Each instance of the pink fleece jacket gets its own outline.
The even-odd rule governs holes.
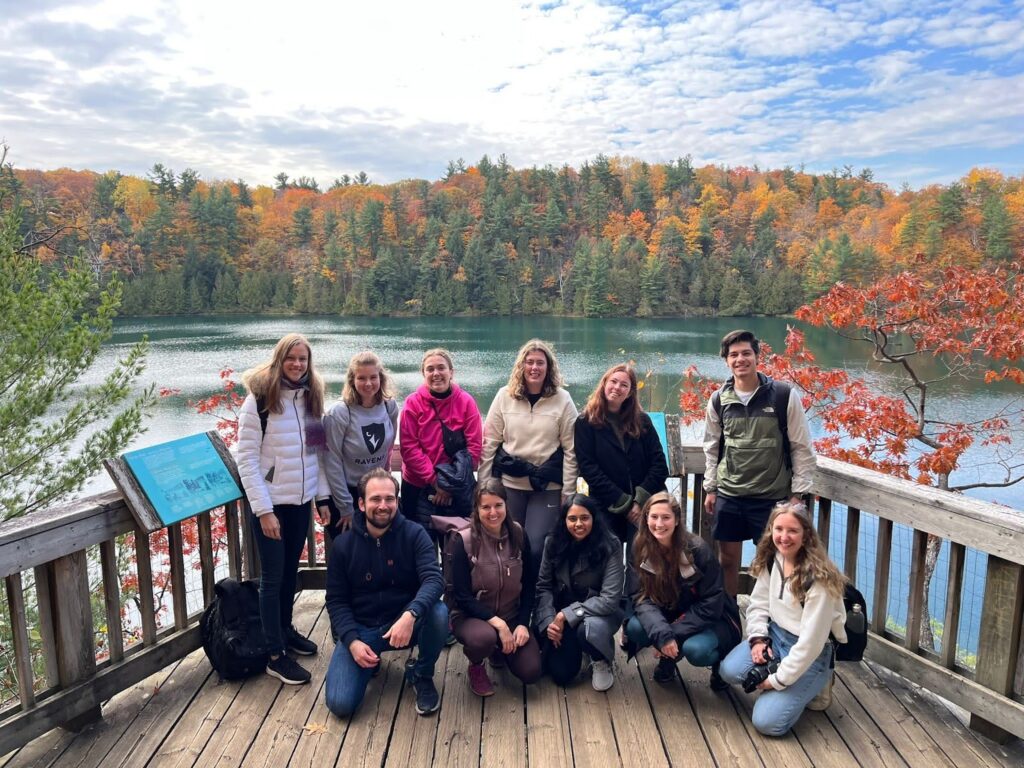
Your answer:
[[[482,419],[474,398],[453,382],[451,394],[446,398],[440,399],[433,396],[427,386],[422,385],[405,400],[400,420],[400,450],[403,462],[402,473],[403,479],[415,486],[422,488],[433,485],[435,478],[434,467],[449,460],[444,451],[441,426],[438,417],[452,430],[464,429],[468,450],[472,457],[474,470],[478,466],[481,454],[482,440]]]

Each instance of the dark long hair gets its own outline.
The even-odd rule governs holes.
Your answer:
[[[621,557],[621,544],[612,532],[607,528],[602,511],[596,501],[584,494],[575,493],[562,505],[559,519],[549,536],[551,542],[549,554],[556,569],[569,557],[584,559],[590,569],[602,569],[609,555]],[[593,522],[590,534],[581,542],[577,542],[568,531],[566,521],[569,511],[574,506],[584,507],[591,515]]]
[[[498,496],[507,503],[507,492],[500,479],[492,477],[479,481],[474,489],[470,522],[474,537],[482,537],[484,533],[479,514],[479,505],[483,494]],[[513,521],[506,505],[506,516],[502,523],[502,527],[508,536],[511,552],[515,554],[521,553],[524,538],[522,528]]]
[[[588,400],[581,414],[593,427],[605,427],[608,411],[607,401],[604,392],[605,385],[612,374],[621,372],[626,374],[631,384],[630,394],[623,402],[619,412],[624,433],[634,439],[639,438],[643,427],[642,415],[643,411],[638,398],[638,381],[635,369],[629,364],[621,363],[613,366],[604,373]]]
[[[674,496],[666,492],[660,492],[651,496],[642,508],[642,520],[633,543],[633,564],[640,583],[640,597],[648,599],[660,606],[670,608],[677,605],[681,592],[680,566],[693,565],[693,550],[699,546],[699,538],[687,530],[680,505]],[[651,507],[667,503],[675,517],[676,525],[669,548],[662,547],[650,531],[648,520]],[[640,567],[646,561],[653,572]]]

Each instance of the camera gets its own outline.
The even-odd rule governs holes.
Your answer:
[[[779,661],[774,655],[771,650],[770,645],[766,645],[765,652],[768,660],[764,663],[754,665],[747,673],[742,682],[742,689],[747,693],[751,693],[772,674],[776,672],[779,666]]]

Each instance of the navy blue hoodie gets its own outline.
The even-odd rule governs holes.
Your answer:
[[[444,591],[444,580],[430,539],[423,527],[407,520],[398,512],[388,530],[376,540],[367,531],[364,513],[355,511],[352,527],[335,539],[328,564],[326,590],[326,604],[334,637],[347,646],[357,638],[359,628],[388,626],[394,622],[404,610],[411,609],[419,616],[427,615]]]

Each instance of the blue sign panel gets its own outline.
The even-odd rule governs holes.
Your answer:
[[[652,423],[659,438],[667,460],[668,454],[668,447],[666,423],[666,418],[664,412],[649,412],[648,415],[651,419]]]
[[[177,522],[241,497],[242,492],[206,434],[200,434],[125,453],[123,457],[164,524]]]

